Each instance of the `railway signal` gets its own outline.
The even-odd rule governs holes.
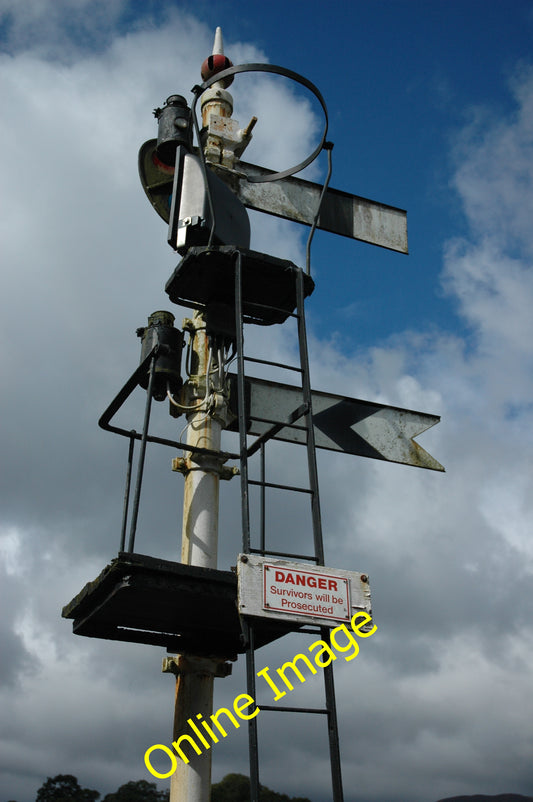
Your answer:
[[[371,622],[370,588],[367,574],[325,567],[316,460],[316,447],[440,471],[444,468],[413,439],[440,419],[436,416],[311,390],[303,300],[315,290],[308,260],[306,272],[290,262],[250,250],[249,208],[324,230],[407,254],[406,213],[401,209],[328,188],[329,174],[323,186],[293,177],[325,148],[331,165],[327,107],[317,87],[297,73],[269,64],[232,65],[224,53],[221,30],[217,29],[213,51],[201,66],[202,85],[194,87],[191,107],[182,95],[171,95],[157,111],[158,137],[143,144],[138,157],[141,183],[154,209],[168,225],[168,243],[182,258],[165,287],[171,302],[194,310],[179,331],[170,312],[155,312],[138,332],[142,342],[140,363],[100,419],[100,426],[129,439],[123,521],[119,555],[64,608],[63,615],[73,619],[76,634],[165,646],[178,656],[164,659],[163,670],[176,675],[174,740],[181,744],[190,725],[205,740],[195,721],[212,722],[214,678],[227,676],[238,654],[246,653],[247,699],[255,700],[255,648],[311,624],[327,640],[329,628],[360,616]],[[241,160],[256,123],[255,116],[243,129],[233,117],[233,99],[227,88],[243,72],[266,72],[285,76],[309,89],[325,113],[320,144],[298,165],[277,173]],[[171,463],[185,477],[181,561],[160,560],[134,551],[146,448],[155,443],[186,452]],[[267,541],[263,514],[258,541],[251,536],[249,488],[259,486],[263,509],[268,488],[307,495],[310,503],[313,552],[304,554],[276,551]],[[219,481],[240,475],[242,551],[238,556],[238,575],[217,568]],[[244,325],[278,325],[291,318],[297,322],[299,367],[255,359],[244,354]],[[170,802],[209,802],[211,782],[211,744],[187,760],[172,759]],[[265,447],[272,438],[306,447],[309,486],[293,487],[266,480]],[[327,716],[333,802],[342,802],[343,794],[332,666],[324,663],[325,708],[297,710]],[[185,441],[150,434],[152,401],[168,400],[172,418],[183,414],[187,420]],[[146,392],[144,421],[140,432],[110,423],[125,401],[140,385]],[[299,386],[268,382],[245,375],[246,359],[298,372]],[[259,802],[259,774],[256,712],[246,713],[238,709],[249,725],[251,801]],[[222,431],[237,431],[238,447],[234,452],[222,451]],[[258,451],[261,455],[260,479],[251,479],[248,464]],[[140,443],[132,505],[130,501],[135,446]],[[201,107],[202,127],[195,118],[198,101]],[[363,623],[354,629],[365,638]],[[219,618],[213,627],[213,606]],[[235,360],[237,373],[228,373]]]

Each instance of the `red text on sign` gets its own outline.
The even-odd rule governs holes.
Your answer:
[[[298,586],[305,586],[327,590],[338,591],[337,580],[324,577],[317,577],[311,574],[294,573],[287,571],[276,570],[275,575],[275,581],[281,583],[292,584]]]

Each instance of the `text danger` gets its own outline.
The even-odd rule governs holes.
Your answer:
[[[263,608],[270,611],[276,610],[302,616],[329,618],[341,621],[349,620],[350,616],[349,581],[345,578],[317,572],[291,569],[283,569],[276,565],[264,564],[263,571]]]

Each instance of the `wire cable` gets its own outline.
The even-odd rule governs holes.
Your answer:
[[[216,224],[214,204],[208,178],[205,154],[202,146],[199,126],[196,111],[196,104],[199,94],[196,94],[191,109],[191,114],[194,128],[198,143],[198,152],[205,189],[212,221],[209,238],[207,245],[208,249],[213,243]],[[193,91],[202,89],[199,87],[195,87]]]
[[[307,275],[310,275],[310,255],[311,243],[317,226],[324,197],[328,187],[332,172],[332,155],[333,143],[329,142],[324,142],[324,149],[327,150],[328,160],[328,170],[326,178],[322,188],[317,210],[311,228],[307,242],[306,249],[306,271]]]
[[[212,393],[209,384],[209,376],[211,371],[212,355],[212,350],[209,346],[208,359],[205,376],[206,388],[206,392],[204,397],[198,404],[192,405],[184,405],[176,401],[171,394],[169,385],[167,382],[167,396],[170,402],[176,407],[182,410],[200,410],[204,404],[207,408],[209,397]]]

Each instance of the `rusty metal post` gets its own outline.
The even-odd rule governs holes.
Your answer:
[[[192,733],[187,719],[197,722],[197,714],[201,714],[204,720],[208,720],[213,711],[213,689],[214,681],[213,662],[206,659],[194,658],[187,655],[180,655],[176,660],[176,669],[172,671],[176,676],[173,733],[173,742],[185,733]],[[190,762],[186,764],[178,758],[176,770],[171,777],[170,788],[170,802],[209,802],[211,795],[211,752],[200,743],[202,751],[200,755],[191,749]]]
[[[182,563],[209,568],[217,568],[219,482],[223,469],[223,460],[215,456],[207,456],[190,452],[185,460],[176,460],[180,465],[178,469],[185,475],[181,559]],[[191,375],[182,397],[187,411],[188,429],[187,444],[216,451],[220,450],[221,432],[227,411],[225,397],[211,386],[210,372],[212,364],[204,319],[200,313],[195,313],[194,320],[187,322],[192,341]],[[176,689],[174,713],[174,741],[182,734],[191,732],[188,720],[196,721],[198,714],[207,720],[212,713],[214,676],[226,676],[223,660],[217,661],[191,655],[181,655],[174,661],[175,667],[163,669],[176,674]],[[211,750],[204,747],[200,755],[192,752],[189,763],[179,760],[170,784],[170,802],[209,802],[211,787]]]
[[[219,482],[223,461],[215,457],[190,452],[184,463],[185,484],[184,493],[181,559],[183,563],[209,568],[217,567]],[[216,451],[220,450],[222,424],[220,416],[214,417],[216,402],[210,393],[208,373],[210,369],[209,346],[205,321],[201,313],[196,313],[188,329],[192,339],[192,374],[187,384],[185,398],[186,406],[195,408],[188,410],[187,444]]]

